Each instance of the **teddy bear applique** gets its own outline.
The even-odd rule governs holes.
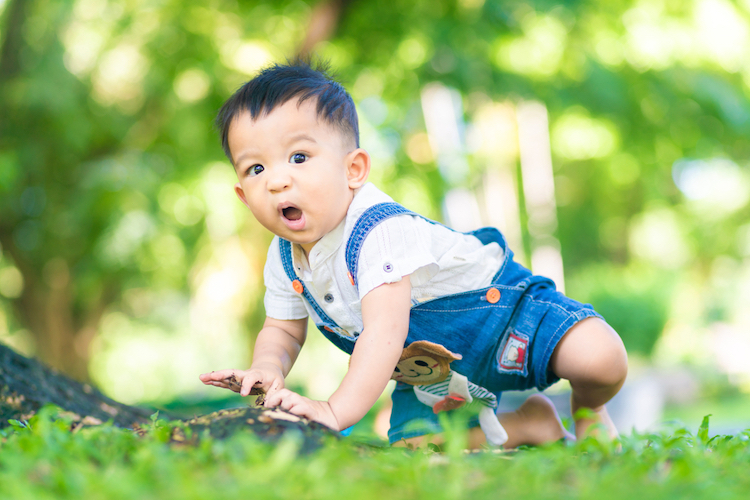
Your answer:
[[[497,398],[493,393],[469,381],[467,377],[450,369],[450,362],[462,359],[462,355],[453,353],[441,345],[426,341],[416,341],[405,348],[391,378],[397,381],[412,385],[416,396],[419,401],[431,407],[436,414],[442,411],[448,411],[461,407],[475,400],[482,405],[479,415],[479,423],[490,445],[500,446],[509,439],[506,432],[494,413],[497,407]]]

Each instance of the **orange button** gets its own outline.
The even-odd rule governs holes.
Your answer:
[[[304,288],[302,284],[299,280],[294,280],[292,283],[294,291],[299,294],[303,293],[304,289]]]
[[[486,296],[486,298],[488,302],[493,304],[498,302],[500,300],[501,294],[499,290],[495,288],[491,288],[487,291]]]

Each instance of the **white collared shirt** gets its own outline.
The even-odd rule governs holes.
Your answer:
[[[292,244],[293,265],[297,275],[305,284],[318,305],[342,328],[351,334],[362,332],[361,299],[373,289],[383,284],[400,281],[403,276],[409,275],[412,289],[411,296],[413,304],[441,296],[487,287],[504,260],[504,250],[496,243],[485,245],[475,237],[452,231],[446,227],[428,222],[417,216],[401,215],[390,218],[380,223],[368,234],[361,247],[357,272],[358,289],[349,280],[345,257],[346,243],[354,225],[363,212],[372,205],[393,200],[369,182],[359,189],[349,207],[345,220],[317,242],[307,258],[299,245]],[[316,316],[311,307],[303,297],[295,292],[283,268],[277,236],[270,245],[264,272],[266,290],[264,301],[267,317],[283,320],[303,319],[309,315]]]

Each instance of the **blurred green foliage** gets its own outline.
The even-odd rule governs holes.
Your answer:
[[[207,331],[238,330],[237,336],[252,336],[262,320],[260,273],[269,236],[245,214],[231,191],[233,169],[223,158],[211,121],[224,99],[261,66],[293,56],[319,28],[329,26],[330,37],[313,40],[313,51],[330,61],[360,107],[364,145],[375,159],[372,179],[400,202],[438,219],[447,185],[434,160],[414,152],[424,129],[419,93],[427,83],[440,82],[461,92],[467,138],[477,113],[489,102],[541,101],[548,108],[556,188],[559,238],[571,296],[592,302],[621,331],[629,348],[648,355],[674,309],[672,292],[693,290],[708,307],[693,308],[690,323],[696,328],[717,319],[741,324],[742,277],[750,274],[750,173],[750,7],[747,2],[723,0],[602,1],[430,0],[383,2],[230,1],[3,0],[0,11],[0,336],[79,378],[87,378],[89,357],[115,348],[123,330],[168,339],[205,322]],[[246,267],[232,275],[238,286],[209,286],[234,249],[241,249]],[[466,147],[470,171],[464,187],[476,188],[493,161]],[[193,311],[212,299],[232,306],[216,316],[238,318],[228,326],[213,317],[197,320]],[[627,277],[635,265],[650,269],[635,284]],[[211,350],[203,347],[181,359],[183,364]],[[681,278],[663,279],[682,270]]]
[[[589,267],[572,281],[573,286],[567,291],[582,301],[595,304],[596,309],[621,336],[629,353],[649,356],[665,325],[668,317],[669,299],[674,279],[669,273],[657,273],[647,269],[625,269],[603,265]]]

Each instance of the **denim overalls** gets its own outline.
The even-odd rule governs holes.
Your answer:
[[[486,227],[466,234],[476,236],[483,244],[496,243],[504,250],[504,260],[489,286],[481,289],[444,296],[416,304],[411,308],[409,330],[405,346],[422,339],[439,344],[463,357],[451,364],[451,369],[467,377],[470,381],[495,393],[498,398],[503,391],[536,388],[542,390],[559,379],[547,368],[554,348],[567,330],[577,322],[588,317],[599,316],[591,307],[568,298],[556,291],[554,281],[534,274],[513,260],[513,255],[501,233],[496,228]],[[441,431],[431,407],[418,402],[411,385],[398,382],[392,395],[393,407],[389,439],[392,443],[401,439]],[[355,223],[346,245],[346,259],[350,280],[355,288],[360,248],[370,231],[382,221],[398,215],[418,216],[434,224],[438,224],[393,202],[375,204],[367,209]],[[294,287],[310,304],[317,317],[313,318],[320,331],[336,346],[350,355],[360,332],[348,335],[324,312],[295,273],[292,263],[291,242],[279,238],[280,254],[285,273],[294,283]]]

